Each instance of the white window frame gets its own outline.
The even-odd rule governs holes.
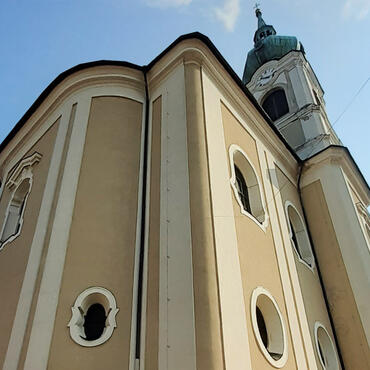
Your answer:
[[[249,218],[265,231],[267,227],[269,218],[266,210],[263,187],[260,180],[256,170],[252,162],[242,148],[235,144],[231,144],[229,148],[229,156],[231,172],[231,176],[230,181],[236,200],[239,204],[241,213]],[[237,165],[241,172],[245,180],[248,187],[249,202],[252,210],[252,213],[245,210],[242,202],[239,196],[236,180],[235,168],[235,164]],[[256,183],[251,187],[248,186],[248,180],[245,173],[241,167],[235,162],[234,157],[237,152],[241,154],[252,170],[256,179]],[[257,208],[257,212],[258,212],[256,216],[252,214],[253,213],[253,209]],[[255,196],[259,196],[260,202],[256,201]],[[259,205],[256,203],[260,203]]]
[[[314,327],[314,332],[315,342],[317,354],[318,357],[323,370],[340,370],[340,366],[339,364],[337,352],[332,339],[324,325],[320,322],[316,321]],[[331,359],[335,362],[332,367],[327,367],[323,362],[322,357],[320,353],[318,337],[318,331],[320,328],[323,329],[327,336],[329,340],[331,347],[328,351],[332,350],[331,356],[332,355]],[[327,349],[323,348],[321,349],[324,351]]]
[[[286,200],[285,205],[285,211],[287,222],[288,229],[289,233],[289,237],[295,253],[299,262],[303,264],[313,272],[315,268],[315,260],[307,230],[306,225],[303,218],[296,208],[292,202]],[[306,246],[302,245],[303,244],[295,245],[293,239],[293,234],[291,228],[290,222],[292,222],[289,216],[289,212],[288,210],[291,206],[295,212],[300,220],[302,227],[302,231],[304,234],[305,242]],[[306,261],[300,257],[300,253],[298,251],[299,245],[303,247],[308,249],[309,254],[312,261],[312,266]]]
[[[35,152],[34,154],[21,160],[6,183],[5,186],[11,191],[11,195],[8,204],[1,230],[1,239],[5,229],[13,199],[20,185],[27,179],[29,180],[29,188],[25,200],[22,211],[20,215],[19,222],[19,228],[16,234],[9,236],[5,241],[0,244],[0,251],[8,244],[15,240],[21,233],[24,221],[24,215],[28,199],[32,189],[33,179],[33,166],[39,162],[42,158],[41,154]]]

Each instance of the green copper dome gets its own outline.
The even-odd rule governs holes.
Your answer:
[[[265,63],[271,60],[275,60],[279,59],[291,51],[304,51],[302,44],[293,36],[282,36],[276,35],[276,32],[273,26],[265,24],[260,9],[256,9],[256,15],[258,19],[258,28],[254,36],[254,48],[249,51],[244,69],[243,80],[243,84],[248,84],[256,70]]]

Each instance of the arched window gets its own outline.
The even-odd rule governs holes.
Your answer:
[[[286,206],[286,210],[288,221],[288,226],[290,234],[292,245],[294,249],[297,254],[300,261],[312,268],[314,267],[314,259],[309,240],[307,232],[303,221],[301,217],[293,205],[287,202]]]
[[[236,145],[231,145],[230,150],[230,157],[232,173],[231,183],[237,200],[241,208],[242,213],[253,217],[259,224],[263,224],[267,219],[262,196],[262,192],[255,170],[244,152]]]
[[[275,121],[289,112],[289,108],[285,92],[284,90],[280,88],[271,92],[263,99],[262,106],[265,111],[268,115],[272,121]]]
[[[25,178],[16,189],[13,195],[9,205],[2,232],[0,240],[0,244],[4,243],[11,238],[19,234],[23,221],[23,216],[28,195],[30,191],[31,185],[30,178]]]

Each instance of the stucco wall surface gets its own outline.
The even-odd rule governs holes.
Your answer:
[[[275,252],[274,242],[272,236],[271,227],[269,226],[264,230],[249,218],[241,213],[240,206],[233,193],[233,201],[234,217],[236,228],[239,254],[242,277],[245,305],[251,355],[252,364],[252,368],[265,369],[270,369],[274,367],[266,360],[259,347],[255,337],[251,321],[250,303],[252,291],[257,287],[261,286],[268,290],[275,299],[283,316],[288,339],[288,358],[285,368],[290,369],[296,369],[297,367],[293,350],[289,323],[287,317],[280,274]],[[247,155],[257,172],[257,175],[262,182],[262,175],[257,151],[256,142],[253,138],[241,125],[229,110],[223,105],[221,105],[222,117],[225,136],[225,144],[227,151],[232,144],[238,145]],[[262,186],[262,197],[266,197]],[[229,174],[231,179],[231,169],[229,164]]]
[[[48,369],[115,369],[121,367],[128,368],[129,357],[132,311],[132,301],[135,245],[136,239],[137,206],[141,139],[142,104],[126,98],[106,96],[92,99],[82,163],[68,245],[65,265],[48,365]],[[85,348],[72,341],[67,325],[71,317],[71,308],[76,298],[82,291],[91,286],[101,286],[112,292],[116,299],[119,310],[116,318],[117,327],[109,341],[97,347]]]
[[[334,340],[330,322],[328,315],[318,274],[317,267],[317,261],[315,261],[315,266],[312,270],[300,261],[298,256],[292,245],[294,253],[294,257],[298,274],[301,289],[305,306],[305,309],[309,325],[312,343],[314,348],[316,348],[314,330],[315,322],[318,321],[323,324],[330,334],[332,339]],[[296,187],[284,174],[277,166],[277,177],[281,191],[281,195],[284,205],[288,202],[292,203],[301,216],[302,220],[304,220],[298,192]],[[316,361],[319,365],[318,351],[314,350]],[[313,249],[315,246],[311,246]]]
[[[26,206],[24,213],[24,221],[22,226],[21,233],[17,238],[4,246],[0,253],[0,293],[2,305],[2,312],[0,316],[0,367],[2,368],[3,363],[7,349],[10,335],[26,268],[31,245],[37,221],[47,177],[54,144],[59,123],[59,119],[38,141],[22,158],[28,157],[36,152],[42,155],[40,162],[33,167],[33,182],[31,191]],[[5,215],[11,195],[11,191],[5,187],[0,202],[0,228],[5,220]]]
[[[321,183],[317,180],[311,184],[304,187],[302,192],[309,225],[315,245],[318,261],[321,267],[322,276],[326,289],[331,309],[345,368],[353,370],[370,368],[370,352],[359,315],[349,280],[343,260],[335,231]]]

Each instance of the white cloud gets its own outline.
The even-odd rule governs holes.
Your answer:
[[[366,18],[370,11],[370,0],[346,0],[343,6],[342,11],[343,16],[348,19],[350,18],[354,18],[358,20],[361,20]]]
[[[228,31],[233,31],[238,17],[240,12],[240,0],[225,0],[224,4],[222,7],[218,7],[214,9],[214,13],[217,19],[220,20]]]
[[[185,6],[189,5],[192,1],[193,0],[146,0],[147,5],[154,7],[164,8],[173,7],[178,7]]]

